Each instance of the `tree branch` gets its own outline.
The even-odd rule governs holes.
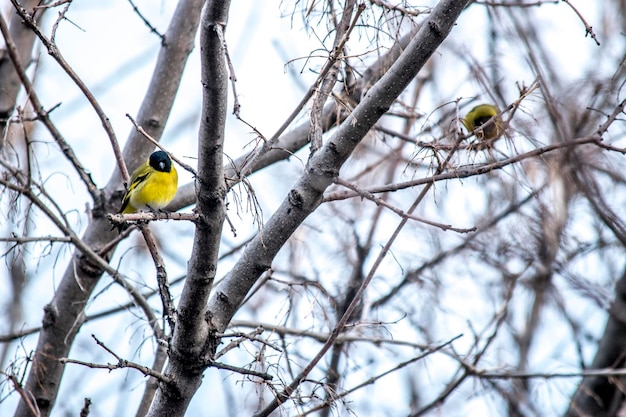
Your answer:
[[[202,374],[206,366],[217,366],[212,360],[219,338],[215,337],[215,331],[208,328],[206,305],[216,272],[222,227],[225,219],[225,205],[226,187],[223,169],[223,145],[227,109],[228,75],[223,38],[223,33],[227,23],[230,1],[207,1],[202,11],[200,40],[202,72],[203,102],[198,144],[198,167],[196,211],[198,215],[192,252],[188,265],[188,275],[183,288],[178,308],[178,319],[170,347],[170,355],[166,374],[171,375],[176,383],[160,385],[148,415],[153,417],[166,415],[170,417],[183,417],[191,399],[202,381]]]

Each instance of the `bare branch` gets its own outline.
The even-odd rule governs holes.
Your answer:
[[[167,320],[171,330],[175,329],[176,321],[176,312],[170,290],[166,271],[163,260],[159,253],[155,239],[148,225],[138,224],[154,263],[156,271],[156,278],[158,285],[160,298],[161,298],[163,309],[163,317]]]
[[[18,77],[23,85],[38,116],[38,119],[42,121],[65,155],[72,164],[84,183],[92,197],[95,206],[101,208],[103,201],[103,197],[101,192],[95,184],[88,171],[82,166],[70,145],[65,140],[48,116],[49,112],[45,110],[34,90],[32,83],[26,74],[24,67],[21,62],[16,46],[11,38],[6,22],[2,16],[0,16],[0,30],[5,40],[8,52]],[[31,25],[36,26],[34,19],[30,18]],[[25,9],[20,8],[25,14]]]
[[[457,336],[443,343],[433,347],[430,347],[420,354],[398,364],[392,368],[375,376],[369,378],[363,382],[335,396],[332,400],[336,401],[349,395],[360,389],[375,383],[380,379],[386,376],[422,359],[448,346],[453,342],[463,336],[458,334]],[[309,410],[302,414],[304,416],[320,410],[329,406],[326,402]]]
[[[577,9],[577,8],[573,6],[569,0],[561,0],[565,3],[573,10],[584,25],[585,27],[585,36],[590,35],[593,40],[595,41],[596,45],[600,46],[600,43],[592,27],[588,24],[586,20],[582,15]]]
[[[574,147],[585,144],[599,144],[600,137],[595,135],[578,138],[565,142],[557,143],[538,148],[531,151],[498,161],[475,167],[466,167],[458,168],[449,172],[438,174],[432,176],[390,185],[372,187],[365,191],[372,194],[396,191],[417,186],[445,180],[465,178],[483,174],[518,162],[524,160],[542,155],[546,153],[565,148]],[[324,198],[324,202],[328,202],[343,199],[358,197],[359,193],[354,192],[339,191],[328,195]]]
[[[149,29],[151,33],[153,33],[159,37],[161,41],[161,46],[166,46],[166,37],[157,30],[145,17],[139,10],[132,0],[128,0],[133,9],[133,10],[137,15]]]
[[[338,177],[333,181],[336,183],[354,191],[359,195],[379,205],[389,209],[400,216],[402,219],[413,220],[436,227],[444,231],[449,230],[459,233],[468,233],[476,231],[476,227],[468,228],[466,229],[453,227],[452,225],[446,225],[415,216],[395,207],[386,201],[373,195],[373,194],[361,189],[355,185],[348,182]]]
[[[108,118],[93,94],[82,80],[65,60],[52,39],[48,39],[40,29],[32,15],[16,0],[11,0],[17,12],[37,36],[51,55],[67,75],[71,78],[87,99],[100,119],[103,127],[109,138],[116,159],[121,160],[121,153],[117,138]],[[119,168],[126,182],[128,182],[129,176],[125,166],[121,165]],[[69,147],[62,147],[66,154],[70,151]],[[76,158],[72,159],[68,157],[72,162]],[[65,7],[69,7],[70,3]]]
[[[154,371],[150,368],[121,358],[101,341],[97,339],[95,335],[92,335],[97,344],[103,348],[119,361],[115,364],[99,364],[68,358],[60,358],[59,361],[63,364],[71,363],[80,365],[95,369],[106,369],[111,371],[114,370],[127,368],[136,369],[146,376],[152,377],[163,383],[168,384],[174,382],[172,378]]]

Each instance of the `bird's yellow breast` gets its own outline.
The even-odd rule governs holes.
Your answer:
[[[130,192],[128,204],[123,213],[131,213],[140,210],[157,210],[166,206],[174,197],[177,190],[178,178],[176,170],[173,166],[170,172],[162,172],[153,170],[146,178],[138,183]]]

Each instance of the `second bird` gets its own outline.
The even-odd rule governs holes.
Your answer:
[[[476,130],[475,133],[476,137],[480,140],[494,140],[501,136],[504,133],[502,123],[502,119],[498,116],[499,112],[498,108],[490,104],[481,104],[469,110],[470,111],[462,121],[466,128],[471,132],[488,122],[492,117],[496,116],[494,121],[493,121],[484,128]]]
[[[165,151],[155,151],[150,155],[149,159],[132,173],[127,191],[124,197],[120,213],[125,214],[134,213],[138,211],[153,211],[161,209],[167,205],[174,197],[176,193],[178,185],[178,175],[170,157]]]

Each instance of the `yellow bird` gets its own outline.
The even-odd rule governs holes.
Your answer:
[[[124,197],[120,213],[125,214],[133,213],[146,210],[153,211],[161,209],[167,205],[174,197],[176,193],[178,185],[178,174],[168,154],[163,151],[155,151],[150,155],[149,159],[132,173],[130,180],[130,184]]]
[[[469,110],[470,111],[462,121],[469,132],[473,132],[479,140],[494,140],[500,137],[504,132],[501,118],[498,114],[500,113],[496,106],[489,104],[481,104]],[[496,115],[495,119],[485,127],[481,129],[480,127],[488,121]]]

